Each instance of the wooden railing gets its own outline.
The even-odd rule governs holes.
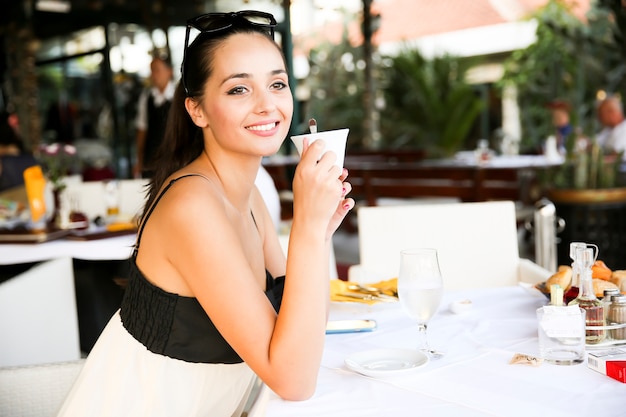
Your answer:
[[[465,202],[469,202],[493,200],[504,200],[523,201],[528,204],[532,198],[529,188],[530,184],[525,184],[525,178],[518,169],[506,168],[497,169],[466,166],[452,167],[432,166],[416,163],[359,162],[346,164],[349,171],[349,180],[353,188],[351,195],[356,200],[364,201],[368,205],[377,205],[377,200],[384,197],[399,198],[440,197],[453,197]]]
[[[359,204],[377,205],[382,198],[411,199],[429,197],[451,197],[463,202],[473,202],[493,200],[507,200],[518,201],[527,206],[535,203],[540,197],[537,172],[546,167],[540,166],[502,167],[498,166],[466,165],[453,160],[447,161],[426,161],[420,152],[385,152],[350,154],[345,158],[345,166],[349,171],[349,181],[353,188],[350,194]],[[284,164],[270,164],[266,167],[273,177],[279,191],[289,191],[291,187],[291,176],[297,160]],[[285,200],[283,206],[285,217],[289,217],[291,201]]]

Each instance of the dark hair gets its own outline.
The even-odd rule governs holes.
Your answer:
[[[144,210],[144,215],[152,205],[164,183],[171,174],[185,166],[201,155],[204,148],[203,130],[194,124],[185,107],[186,94],[180,81],[176,89],[169,112],[163,140],[158,149],[155,158],[155,170],[149,185],[148,196]],[[270,35],[265,31],[250,25],[243,21],[235,21],[232,26],[218,32],[200,33],[187,48],[185,61],[186,81],[189,91],[189,97],[198,102],[205,100],[204,93],[204,88],[213,71],[213,62],[217,48],[232,35],[240,33],[257,33],[267,37],[277,48],[281,52],[281,56],[285,59],[279,46],[275,44]]]

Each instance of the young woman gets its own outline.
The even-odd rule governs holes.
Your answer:
[[[332,235],[355,202],[345,196],[350,189],[346,173],[333,165],[335,154],[323,152],[323,144],[316,142],[307,147],[296,170],[293,183],[294,213],[288,260],[284,258],[272,221],[254,182],[262,157],[277,152],[289,129],[292,115],[292,99],[283,55],[273,40],[274,17],[262,12],[248,11],[235,13],[209,14],[190,20],[187,25],[201,32],[185,50],[181,81],[174,98],[165,139],[138,234],[130,281],[119,313],[114,316],[98,340],[62,410],[60,415],[163,416],[230,416],[238,412],[256,373],[277,395],[290,400],[303,400],[313,395],[324,342],[329,294],[329,254]]]

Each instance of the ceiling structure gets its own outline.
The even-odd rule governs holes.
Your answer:
[[[66,34],[90,27],[112,23],[138,23],[149,29],[158,28],[164,28],[177,25],[184,26],[186,21],[189,17],[215,10],[218,0],[55,0],[0,0],[0,7],[3,12],[0,17],[0,34],[7,25],[15,24],[22,26],[30,24],[36,37],[42,39]]]

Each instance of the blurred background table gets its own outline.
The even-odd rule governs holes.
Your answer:
[[[87,241],[66,239],[64,238],[43,243],[27,244],[21,243],[17,244],[7,243],[0,244],[0,265],[7,265],[40,262],[61,257],[69,257],[80,260],[95,261],[127,260],[130,256],[135,239],[135,233],[125,235]]]
[[[65,239],[65,238],[37,244],[0,244],[0,283],[22,274],[39,264],[62,258],[71,258],[80,340],[80,350],[88,353],[113,313],[119,308],[123,294],[123,288],[119,285],[127,278],[128,264],[135,238],[135,233],[89,241]]]

